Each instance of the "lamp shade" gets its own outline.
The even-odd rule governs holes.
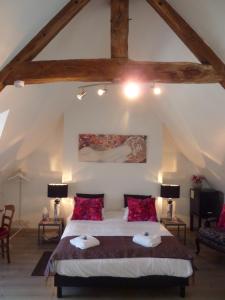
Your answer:
[[[161,187],[161,191],[160,196],[164,198],[179,198],[180,196],[180,186],[178,185],[162,184]]]
[[[48,184],[48,197],[51,198],[62,198],[67,197],[68,193],[68,184]]]

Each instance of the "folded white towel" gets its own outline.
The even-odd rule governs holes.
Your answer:
[[[133,236],[133,242],[143,246],[146,247],[154,247],[158,246],[161,242],[161,236],[155,235],[149,236],[151,235],[143,234],[138,234]]]
[[[83,250],[92,247],[100,245],[100,244],[99,240],[92,236],[88,235],[81,235],[83,236],[79,236],[70,240],[70,243],[74,246]]]

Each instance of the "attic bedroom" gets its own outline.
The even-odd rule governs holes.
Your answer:
[[[224,0],[32,0],[0,0],[0,7],[0,247],[0,299],[55,299],[59,298],[78,299],[152,299],[225,299],[225,205],[224,201],[225,185],[225,75]]]

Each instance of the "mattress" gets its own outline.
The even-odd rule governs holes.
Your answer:
[[[98,276],[107,276],[118,277],[135,278],[144,276],[157,275],[173,276],[186,278],[191,276],[193,272],[191,262],[186,260],[166,258],[138,258],[104,259],[87,259],[65,260],[54,261],[54,269],[59,275],[87,277]],[[62,236],[62,237],[89,234],[95,236],[132,236],[135,234],[147,232],[150,234],[157,234],[161,236],[171,236],[171,233],[161,224],[157,222],[128,222],[123,219],[123,212],[109,212],[104,214],[104,221],[77,221],[69,220]]]

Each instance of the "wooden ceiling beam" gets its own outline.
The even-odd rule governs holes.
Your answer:
[[[111,57],[114,58],[128,58],[128,44],[129,22],[129,0],[111,0]]]
[[[35,84],[56,82],[63,81],[99,82],[110,81],[115,81],[136,80],[142,82],[149,82],[154,81],[162,83],[216,83],[225,79],[225,74],[221,75],[216,72],[211,65],[204,65],[196,63],[182,62],[177,63],[159,62],[152,62],[134,61],[123,59],[80,59],[76,60],[42,61],[25,62],[18,64],[12,71],[5,82],[8,85],[12,85],[15,80],[23,80],[27,84]]]
[[[25,61],[29,61],[36,57],[57,34],[72,20],[74,16],[80,12],[80,10],[91,0],[71,0],[68,4],[63,7],[50,21],[19,53],[1,70],[0,75],[0,92],[5,86],[4,81],[12,70],[14,69],[17,64]]]
[[[200,62],[204,64],[208,64],[212,65],[215,70],[219,73],[223,73],[225,69],[225,66],[223,62],[206,43],[193,29],[176,11],[166,0],[146,0],[156,11],[165,21],[183,42],[197,58]],[[225,89],[225,82],[221,82],[221,84]]]

